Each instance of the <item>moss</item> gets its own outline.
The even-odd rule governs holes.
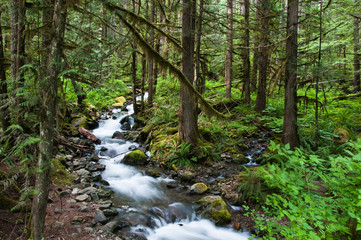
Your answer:
[[[197,201],[201,205],[203,209],[202,214],[214,221],[215,223],[220,224],[224,224],[228,223],[231,219],[231,215],[227,209],[227,206],[223,199],[219,196],[207,196]]]
[[[234,154],[232,155],[233,161],[241,164],[245,164],[249,162],[249,158],[248,160],[244,155],[239,153],[240,154]]]
[[[70,174],[65,168],[62,164],[58,159],[52,159],[51,173],[51,177],[53,184],[61,186],[68,186],[73,185],[73,180]]]
[[[134,165],[145,165],[147,163],[147,159],[145,153],[143,151],[139,150],[135,150],[129,153],[125,156],[123,161],[125,164]]]
[[[337,142],[342,144],[345,143],[350,140],[351,136],[350,131],[347,127],[340,127],[334,130],[334,134],[338,135],[339,137],[339,139],[337,139]]]

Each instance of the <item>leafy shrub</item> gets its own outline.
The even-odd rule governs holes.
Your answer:
[[[269,149],[277,153],[274,156],[279,164],[269,164],[258,169],[267,187],[276,189],[277,193],[268,194],[263,209],[266,215],[267,221],[264,216],[258,215],[256,219],[256,223],[261,231],[266,232],[265,239],[333,239],[350,238],[355,239],[360,236],[361,224],[360,205],[361,193],[361,138],[355,142],[351,142],[348,146],[347,155],[330,156],[326,159],[313,154],[307,154],[303,149],[290,150],[288,145],[282,146],[272,143]]]

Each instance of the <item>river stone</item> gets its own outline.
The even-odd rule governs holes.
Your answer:
[[[118,213],[117,209],[113,208],[108,208],[110,209],[106,209],[102,210],[105,216],[109,217],[112,216],[117,216],[118,214]]]
[[[100,150],[102,152],[103,152],[108,150],[109,149],[104,146],[102,146]]]
[[[84,169],[81,169],[75,172],[81,177],[86,177],[90,176],[90,172]]]
[[[124,134],[122,132],[118,131],[117,131],[113,133],[112,138],[113,139],[124,139]]]
[[[201,194],[205,193],[209,189],[207,185],[203,183],[197,183],[193,185],[192,185],[190,189],[191,193],[197,194]]]
[[[106,202],[108,203],[101,204],[99,207],[100,210],[108,209],[112,206],[112,202]]]
[[[79,193],[80,189],[79,188],[75,188],[73,189],[71,194],[73,195],[77,195]]]
[[[80,202],[89,201],[90,200],[90,196],[86,194],[81,194],[83,195],[79,195],[75,198],[76,200],[76,201]]]
[[[92,192],[94,193],[91,193],[91,197],[93,201],[97,201],[96,202],[100,200],[100,199],[97,193],[96,192]]]
[[[106,216],[104,215],[103,211],[100,210],[96,213],[95,218],[96,221],[102,223],[100,224],[105,224],[108,220]]]
[[[91,174],[91,178],[93,182],[97,182],[101,180],[99,179],[103,178],[101,177],[101,173],[99,172],[94,172]]]
[[[129,111],[127,108],[127,104],[126,103],[121,107],[121,111]]]
[[[197,212],[199,214],[206,218],[210,219],[211,220],[217,224],[228,224],[231,219],[231,215],[227,209],[227,206],[222,197],[218,196],[206,196],[196,202],[201,205]]]
[[[77,211],[80,212],[89,212],[90,211],[88,206],[84,206],[82,207]]]
[[[104,171],[106,169],[106,165],[102,164],[96,164],[95,167],[97,170],[98,171]]]
[[[135,166],[139,166],[146,165],[147,163],[147,159],[145,153],[140,150],[134,150],[126,155],[123,160],[123,163],[129,165]]]
[[[127,223],[123,221],[119,222],[116,221],[112,221],[101,227],[101,231],[102,229],[104,232],[113,233],[118,230],[124,227],[129,226],[129,224],[127,224]]]
[[[79,191],[78,194],[90,194],[98,191],[97,190],[95,187],[88,187],[86,188],[85,188]]]
[[[126,123],[122,124],[121,129],[124,130],[130,130],[131,128],[130,124],[128,122],[124,122]]]
[[[92,154],[89,159],[89,161],[98,162],[100,159],[98,155],[94,154]]]
[[[190,171],[186,170],[186,171],[180,173],[180,176],[181,180],[186,181],[190,181],[194,180],[194,179],[196,176],[196,174]]]

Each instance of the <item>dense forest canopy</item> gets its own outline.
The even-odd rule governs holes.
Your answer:
[[[232,156],[243,154],[248,141],[261,133],[270,133],[271,144],[262,158],[262,167],[245,170],[240,176],[247,178],[236,186],[259,230],[258,234],[266,239],[292,238],[333,239],[360,237],[361,222],[360,207],[360,140],[361,125],[360,38],[361,5],[357,0],[300,1],[296,0],[154,0],[148,1],[80,0],[0,0],[0,162],[22,173],[27,180],[19,188],[20,199],[12,199],[5,208],[31,209],[28,237],[42,240],[50,180],[52,157],[61,151],[59,146],[67,146],[66,137],[82,134],[78,127],[85,127],[73,123],[86,116],[88,123],[97,121],[98,113],[113,107],[121,107],[119,96],[134,104],[134,114],[144,122],[144,130],[150,129],[143,140],[148,142],[154,159],[174,170],[201,165],[223,153]],[[1,184],[12,181],[11,172],[0,170]],[[263,222],[262,213],[265,218],[275,220]],[[317,210],[317,201],[324,211]],[[1,191],[0,202],[4,199]]]

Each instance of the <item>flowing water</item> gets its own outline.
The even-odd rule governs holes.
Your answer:
[[[216,226],[210,221],[202,218],[196,215],[191,202],[184,193],[171,191],[166,187],[166,183],[173,180],[162,178],[155,178],[145,175],[141,169],[123,164],[122,159],[130,150],[140,146],[138,143],[128,141],[121,139],[111,139],[114,131],[127,132],[120,129],[121,125],[119,122],[123,118],[133,113],[133,107],[129,104],[127,113],[119,110],[113,110],[113,117],[105,120],[101,120],[98,128],[92,131],[103,142],[99,145],[96,145],[96,152],[101,158],[102,163],[106,165],[106,169],[103,173],[102,178],[110,183],[110,187],[114,192],[113,201],[118,211],[118,220],[129,222],[131,225],[130,231],[151,240],[221,240],[225,239],[230,240],[239,240],[248,239],[249,234],[235,231],[229,227],[220,227]]]

